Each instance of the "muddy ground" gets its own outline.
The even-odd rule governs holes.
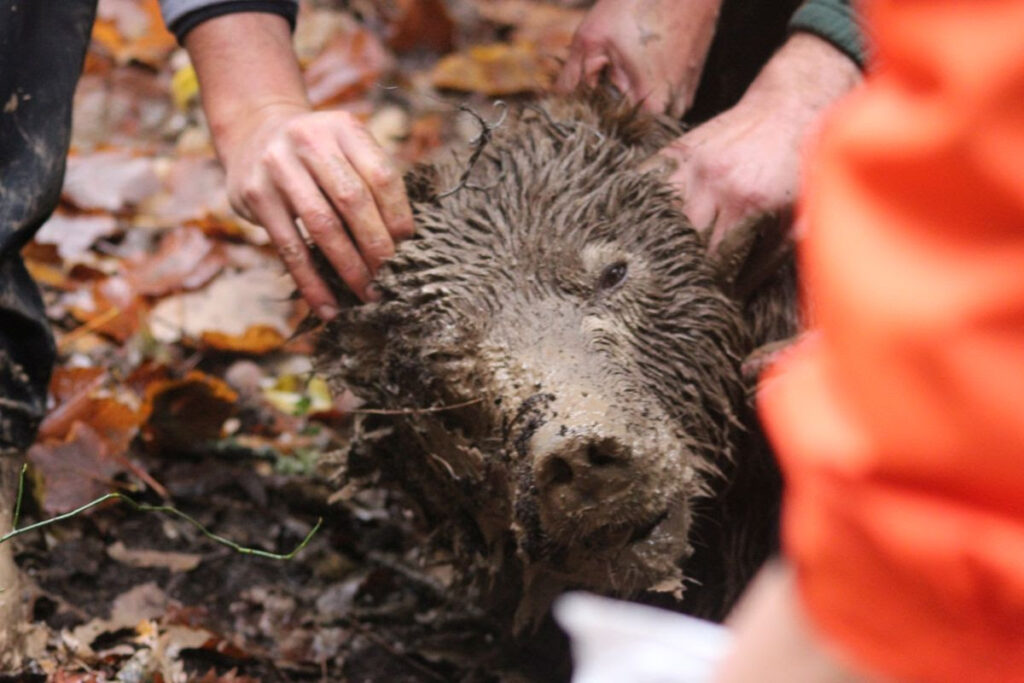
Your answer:
[[[402,521],[408,516],[382,492],[366,492],[352,499],[327,503],[334,488],[300,463],[257,456],[241,450],[141,457],[138,462],[166,487],[176,506],[212,530],[244,546],[288,554],[322,517],[324,526],[292,561],[245,556],[203,537],[193,527],[158,513],[140,513],[118,503],[17,539],[17,561],[31,584],[27,589],[33,622],[26,633],[27,662],[21,673],[0,680],[407,681],[496,680],[499,665],[485,656],[493,637],[484,621],[451,630],[437,586],[445,580],[446,567],[424,567],[417,553],[426,532]],[[39,512],[30,504],[22,524],[35,522]],[[432,644],[423,639],[435,627],[441,637]],[[154,495],[135,498],[160,503]]]

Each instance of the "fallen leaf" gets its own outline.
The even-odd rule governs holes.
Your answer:
[[[340,103],[363,94],[385,73],[393,68],[394,60],[375,35],[359,25],[353,24],[330,41],[318,57],[307,66],[304,76],[310,101],[315,107],[324,107]]]
[[[474,46],[465,51],[449,55],[438,62],[431,75],[433,85],[438,88],[482,93],[491,96],[508,95],[546,90],[552,82],[557,71],[557,63],[537,50],[532,43],[521,42],[512,44],[500,43]]]
[[[54,245],[60,258],[66,262],[78,260],[84,257],[99,239],[116,234],[119,229],[115,217],[108,215],[72,215],[56,211],[34,236],[37,243]]]
[[[331,411],[334,406],[326,381],[319,377],[314,376],[308,380],[292,375],[285,375],[278,378],[273,386],[263,390],[262,394],[264,399],[278,410],[289,415],[302,415],[313,414]]]
[[[106,370],[101,367],[59,367],[54,370],[50,383],[49,392],[58,407],[84,394],[88,394],[100,385],[107,374]]]
[[[298,15],[295,29],[293,35],[293,46],[296,54],[302,64],[307,64],[317,57],[323,50],[328,42],[341,32],[350,31],[356,24],[351,12],[339,12],[334,9],[307,4]]]
[[[114,599],[111,608],[111,622],[123,627],[133,627],[143,620],[157,618],[163,614],[168,604],[168,599],[164,592],[153,582],[149,582],[134,587]]]
[[[182,379],[157,381],[148,385],[145,403],[145,411],[148,417],[143,430],[144,437],[151,443],[168,450],[188,450],[203,442],[220,437],[222,424],[234,411],[237,394],[222,380],[198,371],[191,371]]]
[[[129,566],[145,568],[164,568],[174,573],[186,572],[194,569],[201,563],[202,555],[195,554],[145,549],[129,549],[121,541],[117,541],[107,548],[107,554],[116,561]]]
[[[40,439],[62,439],[68,434],[74,422],[83,422],[91,427],[105,440],[109,454],[117,455],[126,450],[128,444],[135,434],[143,418],[137,395],[121,385],[105,386],[111,384],[109,375],[105,369],[98,367],[56,367],[51,378],[49,393],[54,405],[39,427]]]
[[[124,385],[130,388],[140,396],[146,396],[149,385],[159,381],[165,381],[171,378],[171,374],[170,369],[164,364],[151,360],[147,360],[138,365],[124,380]]]
[[[119,212],[139,203],[159,191],[161,186],[152,159],[137,156],[125,151],[105,151],[85,155],[73,154],[69,157],[62,194],[64,199],[81,209]]]
[[[404,53],[421,50],[444,54],[451,50],[454,42],[455,25],[448,13],[445,3],[441,0],[399,0],[389,5],[392,9],[386,18],[389,22],[388,33],[388,45],[399,53]]]
[[[112,478],[127,471],[123,463],[107,454],[103,440],[90,426],[77,421],[64,441],[48,441],[34,445],[29,449],[27,458],[36,476],[36,496],[45,512],[51,515],[63,514],[79,507],[109,492],[113,487]]]
[[[118,63],[125,63],[133,60],[158,68],[177,45],[174,36],[167,31],[161,18],[158,0],[100,0],[92,35],[93,43],[107,50]]]
[[[512,42],[529,42],[536,46],[541,52],[555,56],[566,56],[574,34],[586,13],[583,9],[564,7],[539,0],[491,0],[477,5],[480,16],[491,23],[513,27]]]
[[[165,298],[153,309],[150,318],[150,327],[154,338],[164,343],[176,343],[184,339],[222,350],[260,354],[280,347],[292,332],[291,318],[296,305],[290,299],[294,286],[278,272],[260,268],[224,274],[200,291]]]
[[[200,229],[192,227],[178,227],[164,236],[155,252],[128,263],[124,276],[138,295],[158,297],[174,291],[198,288],[210,281],[226,263],[226,256]]]
[[[189,104],[198,98],[199,94],[199,85],[197,75],[193,66],[189,63],[178,69],[174,72],[171,82],[171,94],[174,102],[178,109],[184,111],[188,109]]]
[[[138,209],[143,218],[155,225],[192,224],[216,223],[225,224],[236,230],[239,219],[232,211],[228,199],[223,168],[211,154],[187,154],[171,159],[162,159],[157,166],[157,172],[162,178],[163,190],[146,201]]]
[[[87,75],[81,78],[76,89],[73,111],[72,149],[77,155],[89,150],[123,147],[137,147],[147,142],[158,143],[162,136],[175,132],[175,127],[183,122],[168,95],[168,82],[161,74],[147,67],[130,65],[114,68],[107,76]]]
[[[23,256],[23,261],[26,268],[34,281],[41,285],[56,289],[67,290],[73,288],[73,284],[69,281],[69,277],[60,267],[41,261],[31,258]]]
[[[109,619],[96,618],[78,626],[69,632],[65,632],[65,641],[73,643],[76,654],[80,657],[91,658],[93,646],[101,636],[127,629],[133,629],[142,622],[161,616],[169,603],[166,595],[153,581],[133,587],[115,598],[111,606],[111,615]]]
[[[129,280],[122,276],[113,276],[104,279],[81,291],[81,296],[70,307],[71,314],[89,330],[107,335],[120,342],[124,342],[138,330],[145,316],[146,306],[144,301],[138,296]]]
[[[252,354],[257,355],[268,353],[283,346],[287,339],[278,329],[267,325],[253,325],[248,328],[240,335],[228,334],[216,331],[205,331],[201,333],[200,338],[201,345],[223,351]]]

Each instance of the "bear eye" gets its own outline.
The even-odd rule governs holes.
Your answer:
[[[625,279],[628,271],[627,264],[623,261],[619,261],[606,267],[602,272],[598,280],[598,290],[609,290],[621,284]]]

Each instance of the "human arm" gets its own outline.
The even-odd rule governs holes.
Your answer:
[[[851,683],[866,683],[871,679],[854,673],[848,664],[840,660],[840,655],[821,640],[803,609],[796,594],[793,570],[787,563],[774,559],[761,569],[728,620],[734,639],[733,652],[743,655],[728,657],[716,676],[715,683]]]
[[[243,216],[264,226],[306,300],[321,317],[330,318],[336,311],[335,299],[317,273],[294,219],[300,218],[310,237],[356,295],[365,300],[376,298],[369,282],[382,261],[393,254],[395,242],[413,233],[412,215],[398,171],[357,119],[346,112],[314,112],[308,102],[285,18],[266,12],[233,12],[211,18],[191,28],[183,38],[200,80],[203,103],[216,147],[227,174],[228,191],[233,207]]]
[[[630,101],[641,103],[649,111],[681,116],[689,109],[700,80],[708,50],[712,40],[722,0],[599,0],[588,13],[575,34],[568,59],[561,71],[557,84],[559,91],[570,92],[582,83],[595,88],[603,75]]]
[[[669,181],[684,201],[684,210],[695,227],[707,235],[709,250],[718,255],[721,245],[743,243],[743,239],[725,239],[733,231],[756,226],[765,215],[784,215],[790,211],[798,190],[802,147],[827,109],[860,81],[860,72],[855,62],[827,41],[809,33],[794,33],[765,66],[736,105],[673,141],[661,153],[675,170],[670,173]]]

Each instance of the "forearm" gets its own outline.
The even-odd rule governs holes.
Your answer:
[[[862,29],[859,24],[859,14],[849,0],[808,0],[799,8],[790,21],[790,30],[796,32],[806,32],[824,39],[863,69],[866,58],[866,48]]]
[[[856,86],[861,80],[861,72],[854,61],[828,41],[813,34],[799,32],[792,35],[768,62],[748,89],[741,101],[741,105],[755,107],[763,111],[783,110],[793,124],[803,127],[813,123],[825,109]]]
[[[209,20],[191,30],[184,41],[200,81],[203,105],[219,155],[224,159],[249,132],[245,122],[273,115],[277,110],[291,112],[310,109],[300,69],[292,49],[289,26],[285,18],[267,13],[233,13]]]
[[[855,63],[824,40],[809,34],[794,34],[766,65],[735,106],[681,136],[664,151],[677,167],[669,180],[683,199],[687,216],[698,230],[707,235],[709,251],[724,262],[743,259],[743,253],[768,216],[781,217],[789,215],[799,187],[801,150],[821,120],[823,112],[858,83],[861,75]]]

